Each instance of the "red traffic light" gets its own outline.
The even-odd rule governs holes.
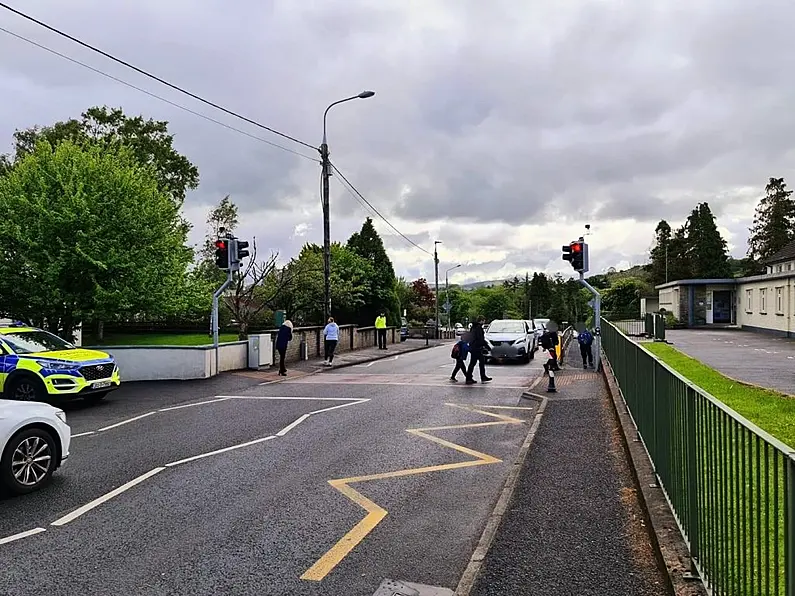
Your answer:
[[[571,245],[572,247],[572,251],[575,252],[581,252],[582,250],[582,244],[578,243],[575,243]]]
[[[217,240],[215,243],[216,248],[221,249],[226,249],[227,245],[226,246],[226,241],[222,240]]]

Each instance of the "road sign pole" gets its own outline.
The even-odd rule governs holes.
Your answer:
[[[227,280],[213,293],[212,312],[212,319],[213,341],[215,356],[215,375],[219,374],[219,298],[231,283],[232,282],[233,272],[230,268],[227,272]]]
[[[598,373],[600,369],[601,363],[601,335],[600,331],[601,319],[601,294],[584,279],[584,273],[580,272],[579,277],[579,281],[594,297],[593,303],[594,317],[594,338],[596,342],[595,369]]]

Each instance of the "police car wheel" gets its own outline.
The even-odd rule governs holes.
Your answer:
[[[9,388],[7,389],[6,394],[9,399],[21,401],[40,401],[43,397],[43,393],[40,384],[35,379],[25,376],[12,380]]]
[[[32,428],[19,433],[10,440],[0,460],[0,480],[10,492],[16,495],[27,494],[39,488],[49,481],[56,467],[57,450],[55,441],[50,433],[40,428]]]

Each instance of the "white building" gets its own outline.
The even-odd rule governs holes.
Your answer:
[[[659,308],[671,313],[681,322],[690,327],[701,326],[735,326],[745,329],[763,331],[789,337],[795,335],[795,241],[765,261],[766,273],[761,275],[732,279],[697,279],[679,280],[656,286],[659,293]]]

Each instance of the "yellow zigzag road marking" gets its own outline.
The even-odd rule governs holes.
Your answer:
[[[421,437],[443,446],[471,456],[476,459],[461,462],[429,466],[333,480],[328,481],[330,485],[364,509],[368,514],[300,577],[304,580],[321,581],[387,516],[387,511],[351,487],[350,484],[392,478],[499,463],[503,460],[451,442],[429,434],[430,431],[436,431],[510,424],[522,424],[526,421],[506,415],[490,412],[477,408],[490,408],[508,410],[532,410],[532,407],[489,406],[470,406],[447,403],[445,405],[499,419],[497,421],[411,429],[407,429],[408,433]]]

